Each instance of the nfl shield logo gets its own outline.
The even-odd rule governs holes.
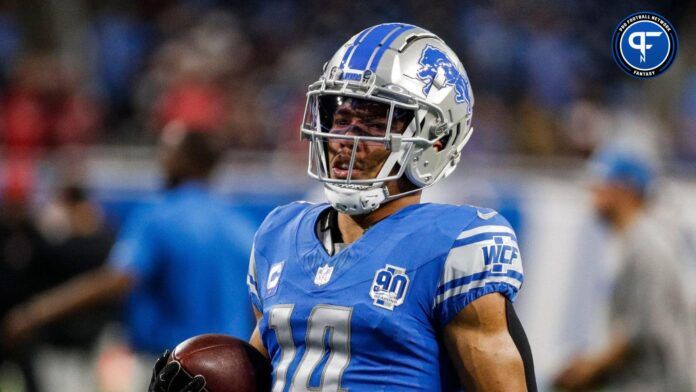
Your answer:
[[[317,286],[321,286],[327,284],[329,281],[331,277],[333,271],[333,267],[331,267],[327,264],[323,266],[318,268],[314,281],[314,282]]]

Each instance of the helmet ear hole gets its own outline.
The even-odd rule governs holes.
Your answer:
[[[457,124],[455,128],[453,128],[438,140],[437,145],[440,147],[436,149],[438,153],[451,146],[450,145],[450,141],[457,140],[460,130],[460,124]],[[430,138],[434,138],[437,137],[439,132],[446,132],[444,131],[440,131],[441,127],[432,126],[429,135]]]
[[[449,147],[451,139],[452,140],[458,140],[458,137],[461,131],[461,125],[462,124],[458,123],[455,128],[453,128],[449,134],[445,136],[440,140],[442,141],[444,148]]]
[[[445,143],[444,143],[440,140],[439,140],[434,143],[433,147],[437,153],[441,152],[444,148]]]

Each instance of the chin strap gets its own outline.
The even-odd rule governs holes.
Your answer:
[[[389,199],[388,192],[385,186],[369,188],[349,188],[349,187],[325,183],[324,188],[325,193],[328,200],[334,208],[340,212],[350,215],[360,215],[372,212],[378,208],[384,202]]]
[[[413,193],[419,192],[433,185],[431,184],[405,192],[390,196],[386,185],[374,187],[354,188],[338,185],[325,183],[324,188],[325,194],[328,200],[333,207],[340,212],[350,215],[360,215],[369,213],[377,209],[382,205],[386,203]]]

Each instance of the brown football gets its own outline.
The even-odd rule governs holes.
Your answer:
[[[206,380],[205,390],[211,392],[243,392],[270,391],[271,381],[271,366],[269,361],[257,350],[246,342],[231,336],[220,334],[205,334],[190,338],[179,344],[171,354],[170,360],[177,360],[189,376],[203,375]]]

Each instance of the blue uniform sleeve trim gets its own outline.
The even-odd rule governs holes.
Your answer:
[[[440,312],[445,316],[440,319],[443,327],[446,324],[463,309],[473,301],[485,295],[497,292],[502,294],[509,300],[513,302],[517,295],[518,289],[510,284],[501,282],[490,282],[484,286],[472,289],[462,294],[452,297],[437,306],[440,307],[445,306],[445,308]]]
[[[449,281],[437,288],[436,296],[442,295],[447,291],[454,288],[471,283],[472,282],[482,280],[493,277],[509,277],[519,281],[521,285],[525,279],[522,274],[514,270],[510,270],[505,273],[495,273],[491,271],[485,271]]]
[[[247,282],[250,300],[257,310],[261,312],[263,311],[263,309],[261,301],[257,291],[257,286],[256,282],[249,273],[247,276]]]
[[[518,240],[514,234],[507,232],[487,232],[456,240],[453,244],[451,248],[455,248],[475,243],[493,239],[495,237],[499,237],[504,236],[509,237],[516,242]]]

